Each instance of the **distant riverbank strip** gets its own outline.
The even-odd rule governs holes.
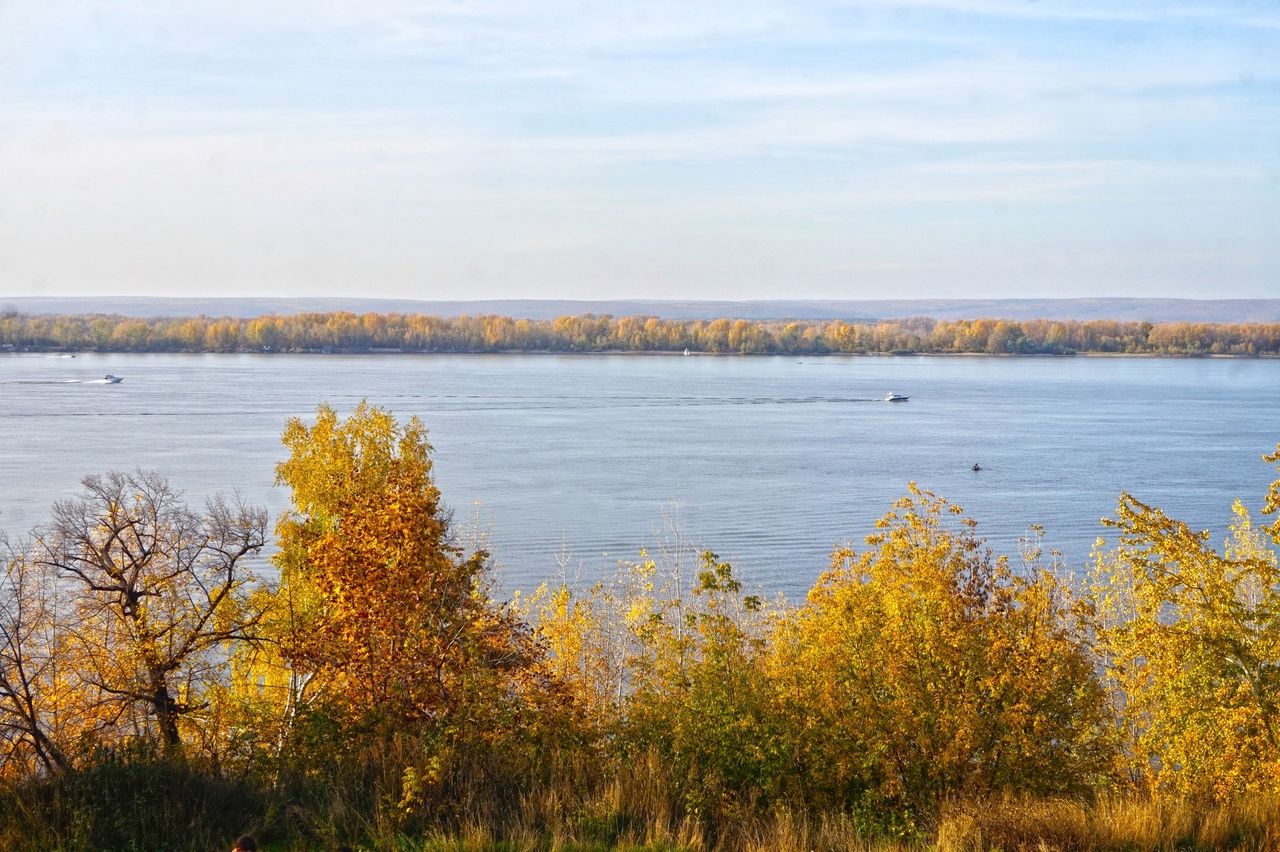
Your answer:
[[[772,355],[870,354],[1006,354],[1039,355],[1108,354],[1200,356],[1280,356],[1280,323],[1223,324],[1219,323],[984,319],[936,320],[926,317],[877,321],[813,320],[756,321],[743,319],[676,320],[647,316],[584,315],[535,320],[492,315],[441,317],[417,314],[328,312],[246,318],[194,316],[141,319],[113,314],[39,315],[0,312],[0,351],[245,353],[252,352],[329,353],[600,353],[613,352]]]

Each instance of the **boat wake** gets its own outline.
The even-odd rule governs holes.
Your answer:
[[[97,385],[114,384],[118,382],[106,378],[85,380],[77,379],[49,380],[0,380],[0,385],[59,385],[74,384]]]

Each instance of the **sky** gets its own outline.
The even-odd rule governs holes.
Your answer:
[[[1224,0],[849,0],[439,0],[221,0],[217,3],[0,1],[0,296],[346,296],[434,299],[791,299],[1085,297],[1280,298],[1280,3]]]

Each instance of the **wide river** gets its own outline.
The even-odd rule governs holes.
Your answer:
[[[81,355],[75,358],[12,354],[0,356],[0,527],[17,536],[44,520],[53,501],[75,495],[83,474],[141,467],[160,470],[196,504],[215,491],[233,491],[278,513],[288,505],[285,489],[273,487],[273,465],[283,458],[279,435],[287,417],[311,418],[321,401],[345,414],[363,397],[404,417],[417,414],[430,429],[437,482],[460,527],[487,529],[504,589],[527,589],[562,574],[585,581],[669,537],[673,524],[692,545],[713,549],[763,588],[800,598],[828,563],[833,546],[864,537],[912,480],[964,507],[996,549],[1012,555],[1030,525],[1039,523],[1072,570],[1081,570],[1122,489],[1222,538],[1236,497],[1255,510],[1277,472],[1259,459],[1280,442],[1280,360],[1102,358],[864,357],[559,356]],[[876,401],[890,391],[911,396],[905,404]],[[122,384],[93,383],[107,372],[126,377]]]

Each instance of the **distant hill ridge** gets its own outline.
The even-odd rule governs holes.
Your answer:
[[[102,313],[136,317],[188,316],[226,316],[248,318],[269,314],[290,315],[313,312],[412,313],[448,317],[485,314],[542,320],[587,313],[620,316],[654,315],[665,319],[744,319],[869,320],[929,317],[940,320],[981,318],[1174,322],[1239,323],[1280,323],[1280,299],[1155,299],[1151,298],[818,300],[689,301],[657,300],[415,300],[344,297],[278,298],[59,297],[0,297],[0,310],[32,314],[77,314]]]

